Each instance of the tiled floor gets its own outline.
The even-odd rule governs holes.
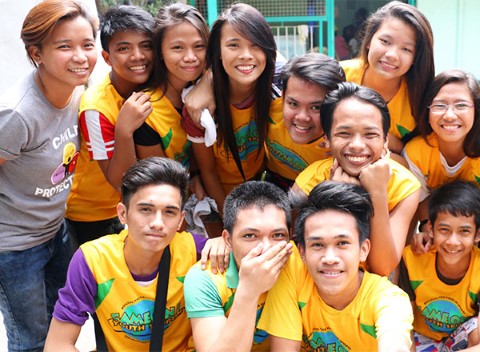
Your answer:
[[[95,349],[95,341],[93,324],[93,320],[90,318],[82,328],[79,338],[77,341],[76,347],[82,352],[86,352],[91,351]],[[7,341],[5,328],[3,324],[3,318],[0,313],[0,351],[7,351]]]

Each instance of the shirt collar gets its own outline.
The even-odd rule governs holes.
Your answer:
[[[233,253],[233,252],[234,251],[230,252],[230,260],[229,265],[226,272],[226,282],[228,287],[231,288],[236,289],[238,286],[239,278],[238,274],[238,270]]]

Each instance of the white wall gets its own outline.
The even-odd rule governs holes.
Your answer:
[[[0,0],[0,67],[2,67],[0,75],[0,95],[13,83],[31,71],[33,67],[28,60],[23,43],[20,37],[21,28],[25,17],[31,8],[40,2],[40,0]],[[89,8],[96,12],[95,0],[82,0]],[[98,61],[103,65],[103,60],[100,55]]]
[[[2,68],[0,76],[0,95],[10,85],[31,70],[33,67],[29,62],[27,58],[23,43],[20,38],[20,33],[23,21],[30,8],[39,2],[38,0],[24,0],[20,1],[0,0],[0,34],[1,32],[0,41],[0,65]]]
[[[417,0],[417,7],[423,12],[430,22],[434,35],[434,53],[436,69],[437,74],[447,69],[458,68],[471,73],[480,81],[480,66],[478,63],[480,56],[480,1],[476,0],[450,0],[446,1],[430,0]]]
[[[480,80],[480,67],[478,63],[480,56],[480,0],[450,0],[446,1],[432,0],[417,0],[417,6],[428,18],[432,26],[435,44],[434,50],[436,69],[437,73],[450,68],[459,68],[472,73]],[[30,8],[41,0],[0,0],[0,51],[0,64],[2,68],[0,76],[0,94],[13,83],[32,69],[25,52],[20,36],[20,32],[23,20]],[[354,10],[347,10],[343,1],[337,1],[346,16],[341,16],[344,23],[340,22],[337,26],[341,29],[353,19]],[[101,76],[106,69],[103,60],[100,55],[94,74],[94,78]],[[90,8],[95,9],[95,0],[83,0]],[[363,0],[358,0],[357,5],[366,5],[370,2]]]
[[[436,69],[437,74],[447,69],[458,68],[473,73],[478,80],[480,80],[480,38],[480,0],[417,0],[417,6],[419,10],[423,12],[431,24],[434,35],[434,53]],[[356,0],[354,9],[349,8],[347,0],[335,0],[335,5],[339,12],[339,16],[336,20],[336,26],[341,31],[344,27],[352,22],[356,8],[365,7],[372,12],[385,1],[383,0]]]

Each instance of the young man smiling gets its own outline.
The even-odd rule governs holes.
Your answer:
[[[287,191],[293,184],[297,175],[310,164],[318,160],[328,158],[329,149],[324,146],[324,133],[320,120],[320,107],[327,93],[336,88],[340,82],[345,81],[345,74],[337,61],[325,55],[317,53],[311,53],[292,58],[282,67],[282,82],[283,86],[282,103],[283,114],[271,114],[270,118],[266,143],[267,169],[266,180],[274,183]]]
[[[100,36],[103,49],[102,55],[106,63],[112,67],[111,72],[101,81],[89,87],[83,95],[80,107],[79,124],[81,131],[81,146],[71,192],[68,198],[66,216],[69,228],[80,244],[106,234],[119,232],[122,228],[117,216],[116,206],[120,200],[119,188],[123,173],[136,161],[133,133],[144,121],[152,111],[149,94],[135,91],[139,85],[144,84],[150,76],[153,58],[152,41],[153,17],[147,12],[136,6],[119,6],[111,8],[105,13],[100,30]]]
[[[165,310],[165,321],[158,326],[164,327],[163,348],[167,351],[182,351],[191,350],[191,329],[185,311],[183,281],[188,269],[197,261],[200,251],[205,244],[205,238],[179,231],[184,217],[184,207],[189,176],[185,169],[177,162],[167,158],[146,158],[129,168],[123,177],[121,191],[123,201],[116,206],[121,223],[129,226],[119,234],[108,235],[83,244],[74,255],[68,269],[66,286],[59,293],[44,351],[76,351],[75,346],[81,327],[90,315],[96,314],[105,338],[108,349],[114,351],[149,351],[151,338],[155,333],[152,329],[154,306],[162,302],[155,302],[158,283],[168,281]],[[170,255],[169,273],[159,272],[159,263],[167,248]]]
[[[387,135],[390,124],[390,118],[387,106],[381,96],[371,89],[347,82],[340,83],[338,89],[331,91],[326,97],[321,107],[321,123],[325,132],[326,145],[331,148],[332,158],[315,162],[308,167],[298,176],[292,189],[292,194],[304,198],[315,185],[326,180],[332,180],[357,184],[365,188],[371,197],[374,209],[371,226],[371,250],[367,260],[369,270],[380,275],[390,275],[400,262],[410,223],[418,205],[420,184],[413,174],[401,165],[388,157],[388,140]]]
[[[352,184],[327,181],[316,186],[311,192],[308,199],[300,207],[295,227],[295,231],[302,260],[292,256],[275,285],[269,293],[258,327],[267,331],[271,336],[271,351],[300,351],[303,340],[305,350],[327,351],[409,351],[411,343],[410,332],[412,328],[413,314],[406,293],[383,277],[363,271],[358,265],[366,259],[370,249],[369,233],[373,207],[368,194],[362,187]]]

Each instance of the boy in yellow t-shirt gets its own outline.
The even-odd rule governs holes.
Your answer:
[[[480,286],[480,250],[476,245],[480,239],[480,191],[474,184],[463,181],[454,181],[432,191],[428,207],[429,221],[427,225],[429,234],[433,241],[433,246],[428,252],[418,255],[414,254],[410,246],[405,248],[400,268],[399,286],[409,294],[414,311],[414,336],[417,351],[457,350],[479,345],[480,339],[478,329],[478,309]]]
[[[374,211],[371,223],[371,249],[367,261],[369,272],[387,276],[398,266],[406,240],[409,226],[418,205],[420,183],[412,173],[400,164],[389,158],[387,133],[390,125],[390,117],[387,105],[381,96],[373,90],[350,82],[339,83],[338,89],[331,91],[326,97],[321,106],[321,123],[325,133],[325,139],[332,152],[332,158],[313,163],[298,176],[292,189],[293,194],[304,198],[315,185],[329,179],[337,181],[359,184],[367,190],[372,200]]]
[[[191,330],[185,311],[183,282],[188,270],[197,260],[206,239],[186,232],[179,232],[184,216],[184,208],[189,177],[184,167],[172,159],[155,157],[141,160],[124,173],[121,186],[122,202],[117,205],[119,220],[128,227],[118,235],[108,235],[84,244],[76,251],[68,268],[66,286],[60,290],[44,351],[64,351],[73,350],[82,326],[90,315],[96,314],[108,348],[112,351],[149,351],[152,336],[159,332],[152,331],[153,317],[156,296],[157,286],[161,280],[168,280],[165,309],[165,319],[159,323],[159,328],[164,330],[163,341],[163,351],[189,351],[193,349]],[[169,273],[159,272],[159,264],[164,253],[170,253]]]
[[[365,260],[370,250],[369,230],[373,207],[367,192],[358,185],[327,181],[313,188],[308,199],[300,206],[295,229],[301,260],[292,255],[276,284],[269,293],[258,327],[267,331],[271,336],[271,351],[300,351],[303,342],[304,350],[325,351],[409,351],[413,314],[406,294],[385,278],[359,269],[359,263]]]
[[[70,232],[80,244],[107,234],[119,232],[123,227],[118,220],[116,207],[120,199],[119,187],[123,173],[136,162],[133,134],[136,129],[140,127],[152,110],[149,94],[134,91],[149,78],[153,64],[152,35],[154,20],[149,13],[137,6],[120,6],[111,8],[105,13],[100,30],[100,36],[103,49],[102,56],[107,64],[111,66],[111,71],[100,81],[87,89],[82,98],[79,115],[79,126],[81,130],[81,148],[71,190],[67,202],[66,217]]]
[[[292,58],[282,67],[282,83],[283,87],[282,96],[281,114],[271,114],[269,122],[267,138],[265,142],[267,162],[266,167],[267,171],[265,180],[274,183],[283,189],[288,190],[294,183],[295,179],[304,168],[316,161],[328,158],[329,149],[324,146],[324,133],[320,120],[320,107],[327,93],[337,87],[338,83],[345,81],[345,74],[336,60],[325,55],[317,53],[310,53]]]

